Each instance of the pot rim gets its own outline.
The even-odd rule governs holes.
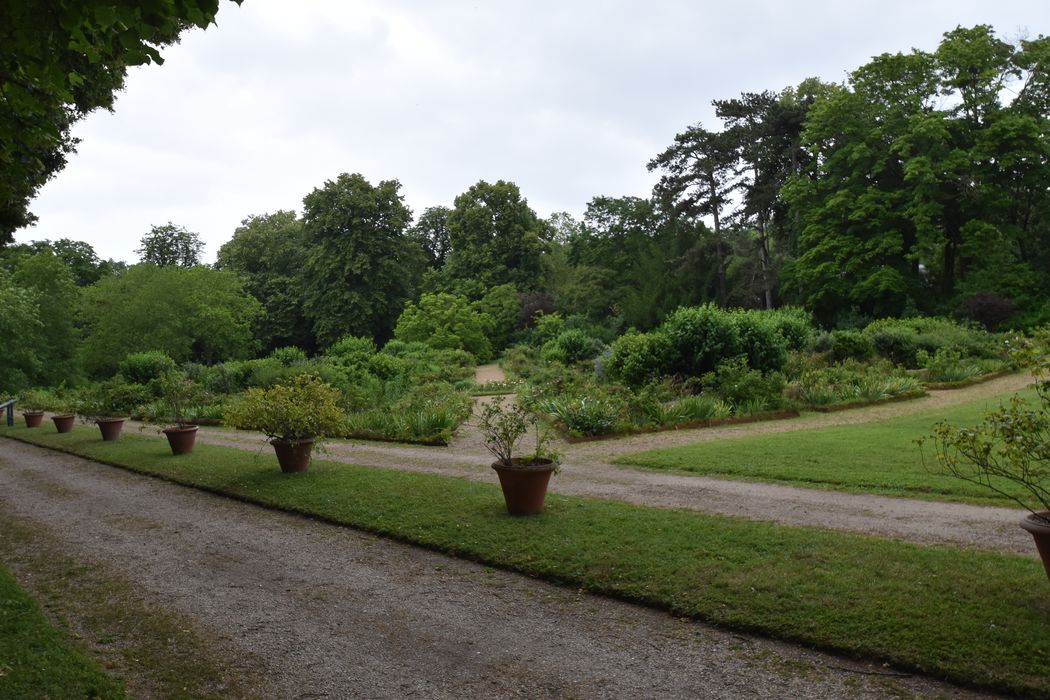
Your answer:
[[[503,470],[521,472],[535,472],[554,471],[558,467],[557,463],[548,458],[542,458],[534,460],[522,461],[524,458],[513,458],[512,463],[508,464],[500,461],[496,461],[491,464],[491,468],[497,471]]]
[[[189,432],[197,431],[199,426],[197,425],[173,425],[162,428],[162,432],[166,433]]]
[[[1030,513],[1023,518],[1019,524],[1021,528],[1031,533],[1050,534],[1050,511],[1039,511]]]

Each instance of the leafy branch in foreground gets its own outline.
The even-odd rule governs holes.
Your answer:
[[[1050,523],[1050,326],[1038,331],[1034,341],[1024,341],[1011,353],[1022,366],[1029,366],[1036,377],[1037,404],[1034,408],[1020,396],[1013,396],[1009,403],[990,413],[976,427],[958,428],[943,421],[935,427],[933,436],[938,463],[950,475],[988,488],[1028,509],[1041,521]],[[1017,484],[1027,493],[1027,497],[1019,496],[1003,488],[1008,481]]]

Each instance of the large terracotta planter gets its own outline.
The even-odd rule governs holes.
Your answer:
[[[118,440],[126,419],[122,418],[103,418],[96,421],[104,441],[113,441]]]
[[[294,441],[275,438],[270,441],[275,451],[282,472],[287,473],[305,472],[308,468],[315,439],[306,439]]]
[[[75,415],[57,415],[51,417],[58,433],[68,433],[72,431],[75,420]]]
[[[173,455],[187,454],[193,450],[198,429],[198,426],[174,426],[166,428],[162,431],[166,437]]]
[[[44,415],[44,413],[40,411],[27,411],[22,414],[27,428],[35,428],[41,426]]]
[[[515,516],[523,516],[539,514],[543,511],[545,498],[550,477],[557,467],[551,460],[525,461],[514,459],[510,465],[500,462],[493,462],[492,467],[498,474],[508,513]]]
[[[1020,526],[1032,535],[1049,580],[1050,578],[1050,512],[1045,511],[1035,514],[1030,514],[1020,522]],[[1037,515],[1042,517],[1044,519],[1037,518]]]

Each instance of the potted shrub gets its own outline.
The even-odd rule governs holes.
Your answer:
[[[954,476],[986,487],[1018,503],[1030,512],[1019,525],[1032,534],[1049,579],[1050,575],[1050,353],[1050,327],[1040,331],[1038,342],[1024,342],[1012,353],[1021,366],[1031,366],[1036,377],[1037,402],[1034,408],[1019,396],[1012,397],[1009,403],[986,415],[979,425],[969,428],[958,428],[943,422],[936,427],[933,436],[938,462],[946,472]]]
[[[39,398],[35,392],[30,391],[24,394],[20,401],[23,406],[22,414],[27,428],[33,428],[40,427],[44,416],[43,405]]]
[[[53,411],[52,420],[58,433],[67,433],[72,431],[76,417],[77,402],[65,398],[50,405]]]
[[[159,384],[165,402],[171,410],[172,424],[160,430],[167,439],[173,455],[187,454],[193,450],[198,429],[197,425],[187,420],[186,410],[197,394],[197,385],[177,371],[173,370],[164,373],[159,379]]]
[[[110,380],[105,382],[101,382],[87,389],[82,393],[78,402],[77,412],[85,422],[94,423],[98,426],[103,440],[110,441],[118,440],[126,419],[120,415],[118,396],[119,387],[116,381]]]
[[[508,513],[516,516],[534,515],[542,512],[550,476],[557,470],[557,455],[548,448],[549,439],[548,434],[542,431],[534,416],[516,403],[505,405],[505,397],[499,395],[481,407],[479,426],[486,447],[497,460],[490,465],[498,474]],[[535,430],[536,438],[535,448],[531,454],[515,456],[516,447],[531,429]]]
[[[339,394],[333,387],[310,375],[299,375],[292,382],[267,389],[252,388],[247,390],[240,399],[230,404],[224,413],[224,422],[232,427],[263,432],[273,446],[283,472],[301,472],[308,468],[311,452],[317,441],[337,433],[344,427],[345,417],[337,403]]]

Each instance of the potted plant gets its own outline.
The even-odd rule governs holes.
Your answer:
[[[550,477],[558,468],[556,453],[549,449],[549,434],[541,430],[534,416],[517,403],[505,404],[505,396],[498,396],[481,407],[479,426],[486,447],[497,460],[490,465],[497,472],[507,508],[509,514],[517,516],[534,515],[542,512]],[[532,428],[536,435],[535,448],[531,454],[515,456],[516,447]]]
[[[193,450],[198,429],[197,425],[187,420],[186,413],[187,408],[196,396],[198,387],[194,382],[176,371],[168,371],[160,377],[159,384],[165,402],[170,409],[173,423],[160,430],[166,437],[173,455],[179,455],[189,453]]]
[[[84,421],[97,424],[104,442],[118,440],[126,419],[120,415],[120,404],[118,396],[119,385],[114,379],[94,385],[81,394],[77,410]]]
[[[20,401],[24,407],[22,413],[27,428],[33,428],[40,427],[44,416],[43,405],[38,394],[34,391],[28,391],[22,397]]]
[[[1014,358],[1023,366],[1030,366],[1036,378],[1037,403],[1034,407],[1019,396],[1013,396],[1008,404],[986,415],[978,425],[970,428],[957,428],[943,421],[935,428],[933,436],[938,462],[945,471],[953,476],[984,486],[1016,502],[1030,512],[1019,525],[1032,535],[1049,579],[1050,577],[1050,353],[1050,326],[1040,331],[1036,342],[1024,341],[1013,351]]]
[[[51,404],[51,408],[53,411],[52,420],[58,433],[68,433],[72,431],[76,418],[77,402],[73,401],[68,398],[64,398]]]
[[[266,389],[252,388],[247,390],[241,398],[227,406],[223,422],[232,427],[263,432],[274,449],[283,472],[301,472],[307,470],[313,446],[321,439],[337,434],[344,427],[345,417],[337,403],[339,395],[336,389],[312,375],[300,375],[291,382]]]

